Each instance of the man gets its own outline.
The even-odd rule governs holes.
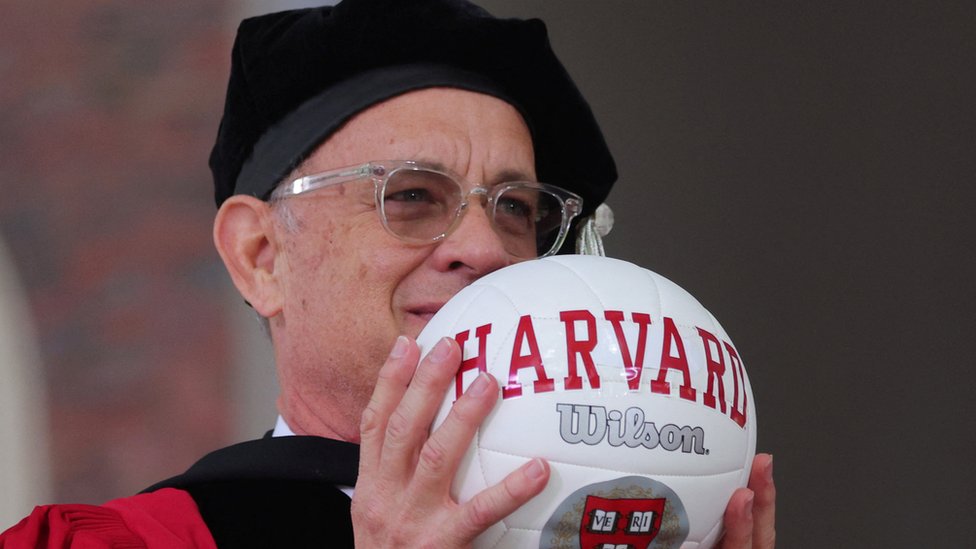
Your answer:
[[[278,13],[243,22],[236,40],[225,114],[211,159],[219,208],[213,231],[216,246],[241,296],[269,323],[281,388],[276,436],[215,451],[180,476],[152,487],[144,493],[100,506],[43,506],[0,539],[0,547],[69,544],[214,547],[322,546],[397,547],[464,547],[488,527],[539,494],[549,480],[548,464],[536,458],[463,505],[451,499],[448,490],[463,451],[497,399],[497,381],[483,373],[458,400],[449,418],[433,433],[427,429],[460,363],[460,350],[454,340],[443,338],[421,362],[414,339],[431,317],[456,292],[479,277],[507,265],[563,250],[575,214],[589,215],[606,196],[616,177],[613,161],[588,107],[550,50],[540,21],[498,20],[462,0],[346,0],[338,6]],[[734,494],[726,514],[725,547],[773,547],[773,489],[770,456],[758,456],[749,487]]]

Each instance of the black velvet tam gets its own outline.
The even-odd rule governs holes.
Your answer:
[[[241,23],[235,42],[224,114],[210,160],[218,206],[232,194],[249,194],[266,200],[272,189],[348,119],[372,105],[411,90],[439,86],[455,87],[497,96],[511,103],[522,113],[532,133],[536,154],[536,168],[539,180],[572,190],[584,197],[584,214],[590,213],[606,196],[616,178],[616,167],[591,110],[550,47],[542,20],[497,19],[477,6],[461,0],[345,0],[336,6],[291,10],[248,19]]]

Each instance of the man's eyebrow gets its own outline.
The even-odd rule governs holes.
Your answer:
[[[535,178],[531,177],[526,173],[518,170],[502,170],[495,178],[494,184],[518,181],[535,181]]]

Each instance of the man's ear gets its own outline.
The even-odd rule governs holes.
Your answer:
[[[278,245],[270,205],[254,197],[245,195],[234,195],[225,200],[219,209],[214,224],[213,238],[217,249],[237,289],[248,303],[262,316],[269,318],[278,314],[282,307],[282,296],[279,275],[275,270]]]

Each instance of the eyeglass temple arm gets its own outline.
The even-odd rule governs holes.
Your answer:
[[[343,171],[328,173],[324,175],[310,176],[305,176],[295,180],[289,184],[289,190],[290,194],[298,194],[322,187],[340,184],[350,180],[366,176],[371,175],[372,171],[372,166],[367,164]]]

